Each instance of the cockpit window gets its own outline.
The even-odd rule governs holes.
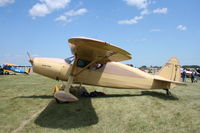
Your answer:
[[[82,59],[78,59],[77,66],[82,68],[88,65],[90,62]]]
[[[6,65],[2,68],[9,70],[11,69],[11,66],[7,65]]]
[[[91,66],[91,70],[96,70],[100,71],[103,70],[102,67],[103,69],[105,65],[100,63],[95,63],[95,64]]]
[[[74,60],[74,56],[68,58],[66,58],[65,61],[66,62],[69,64],[72,64]]]
[[[96,63],[91,66],[87,68],[93,70],[99,70],[97,71],[101,70],[99,71],[103,70],[102,67],[103,69],[105,65],[100,63]],[[78,59],[77,64],[77,66],[83,68],[89,64],[91,62],[83,59]],[[72,64],[74,61],[74,56],[68,58],[66,58],[65,61],[66,62],[69,64]]]
[[[95,66],[96,70],[102,68],[103,66],[103,64],[98,63],[97,62]]]

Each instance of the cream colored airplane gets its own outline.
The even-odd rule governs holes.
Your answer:
[[[124,50],[106,42],[84,37],[75,37],[68,40],[70,46],[74,57],[69,58],[65,59],[51,58],[29,58],[32,65],[34,72],[53,79],[65,81],[68,81],[65,86],[63,91],[57,91],[54,95],[55,98],[60,101],[65,102],[77,101],[79,99],[70,93],[70,89],[73,83],[77,83],[89,85],[105,87],[123,89],[141,89],[145,90],[154,89],[162,89],[166,90],[167,94],[171,95],[170,89],[174,88],[177,84],[182,85],[185,83],[180,82],[180,68],[179,61],[173,56],[161,69],[156,75],[152,75],[144,72],[140,70],[118,62],[131,59],[131,54]]]

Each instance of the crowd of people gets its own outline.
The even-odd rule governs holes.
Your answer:
[[[192,72],[189,76],[187,75],[186,70],[187,69],[184,69],[181,76],[182,76],[182,82],[186,82],[187,76],[191,78],[191,82],[194,83],[198,81],[199,75],[198,76],[197,72],[193,71]]]

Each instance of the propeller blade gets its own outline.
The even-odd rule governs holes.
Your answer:
[[[27,54],[29,58],[29,62],[33,65],[33,59],[28,51]]]
[[[32,60],[30,53],[28,51],[27,54],[30,60],[31,58]]]

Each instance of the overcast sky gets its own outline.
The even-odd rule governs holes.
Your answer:
[[[71,56],[67,40],[71,37],[82,36],[93,38],[111,43],[128,51],[132,54],[133,59],[123,63],[130,63],[136,66],[147,65],[163,65],[170,57],[175,56],[179,59],[182,65],[193,64],[200,65],[200,59],[199,55],[200,47],[200,0],[0,0],[0,62],[6,62],[21,65],[28,65],[26,52],[29,51],[33,57],[48,57],[65,58]]]

